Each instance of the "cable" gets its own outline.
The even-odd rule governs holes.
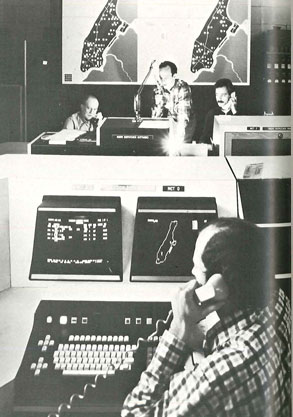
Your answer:
[[[123,365],[125,361],[125,357],[115,366],[113,365],[107,370],[105,375],[95,375],[93,383],[87,383],[84,385],[82,394],[77,393],[73,393],[70,398],[68,402],[62,402],[58,407],[56,412],[50,412],[47,417],[61,417],[61,412],[71,410],[74,399],[84,400],[86,396],[87,390],[90,388],[96,389],[98,385],[97,381],[100,378],[106,378],[110,375],[114,375],[121,365]],[[142,343],[146,343],[150,341],[156,337],[160,337],[165,329],[169,327],[173,318],[173,314],[172,310],[170,310],[165,320],[161,319],[156,321],[155,330],[152,334],[149,335],[147,339],[141,338],[140,336],[137,340],[136,347],[137,348],[128,350],[125,352],[136,352],[139,348]],[[107,373],[111,370],[111,374]]]

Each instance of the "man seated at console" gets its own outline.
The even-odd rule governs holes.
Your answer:
[[[203,131],[200,138],[199,142],[203,143],[212,144],[213,133],[214,115],[233,115],[237,114],[237,99],[235,89],[230,79],[222,78],[216,82],[214,87],[215,91],[215,95],[217,106],[209,110],[206,116]]]
[[[177,67],[173,62],[165,61],[159,65],[159,78],[157,82],[157,86],[154,90],[154,105],[152,109],[152,117],[169,117],[171,121],[170,130],[170,134],[178,143],[187,142],[191,142],[194,138],[195,126],[196,124],[193,106],[191,90],[187,83],[177,77]]]
[[[215,221],[202,230],[197,240],[193,260],[194,264],[193,273],[195,278],[181,288],[172,302],[173,318],[170,328],[164,332],[151,362],[146,371],[142,373],[139,383],[127,397],[123,407],[122,416],[148,416],[189,417],[193,416],[212,417],[263,417],[267,416],[290,417],[290,399],[290,343],[291,317],[289,301],[282,290],[278,290],[273,286],[267,266],[262,236],[257,226],[239,219],[223,218]],[[213,282],[215,297],[202,304],[196,302],[195,289]],[[190,354],[202,346],[204,354],[200,360],[188,370],[185,365]],[[204,341],[202,345],[202,330],[205,326]],[[212,323],[211,316],[216,316],[216,320]]]
[[[92,131],[96,129],[96,128],[103,118],[102,113],[98,112],[99,106],[99,102],[97,98],[91,94],[87,94],[84,98],[81,103],[80,107],[80,111],[71,115],[71,116],[67,118],[64,124],[64,129],[75,129],[83,131]]]

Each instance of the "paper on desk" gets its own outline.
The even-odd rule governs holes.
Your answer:
[[[85,132],[80,130],[66,129],[62,129],[61,131],[56,133],[51,136],[50,135],[49,144],[58,145],[64,145],[69,141],[74,141],[76,138],[85,133]]]
[[[139,128],[150,129],[169,129],[169,121],[168,119],[162,120],[164,119],[153,119],[149,120],[144,120],[140,123]]]

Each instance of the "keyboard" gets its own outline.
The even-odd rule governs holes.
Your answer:
[[[165,321],[171,308],[170,303],[150,302],[102,302],[56,301],[41,301],[35,313],[34,324],[24,356],[15,380],[14,416],[43,416],[54,415],[61,406],[65,408],[70,403],[70,410],[66,409],[66,416],[80,416],[101,415],[105,416],[120,415],[121,406],[127,394],[136,384],[142,372],[152,359],[155,349],[166,326]]]

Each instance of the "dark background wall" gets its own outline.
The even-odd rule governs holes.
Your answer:
[[[23,122],[22,113],[17,107],[17,96],[21,102],[24,75],[23,52],[23,41],[27,39],[27,100],[28,106],[27,111],[28,131],[27,137],[29,141],[45,130],[52,131],[61,129],[63,122],[67,116],[78,109],[81,96],[88,91],[99,96],[102,111],[105,116],[133,116],[133,97],[138,87],[134,85],[62,85],[61,78],[62,28],[62,0],[0,0],[0,86],[6,85],[0,89],[0,142],[23,140],[23,132],[19,128]],[[250,86],[236,87],[242,114],[261,114],[273,112],[277,114],[290,114],[290,84],[267,85],[267,63],[268,51],[283,51],[288,56],[290,52],[290,0],[252,0],[251,82]],[[204,115],[209,108],[214,105],[214,94],[212,86],[193,86],[192,91],[198,118],[198,136],[201,131]],[[142,115],[149,116],[152,99],[152,87],[146,86],[143,92]],[[5,87],[17,85],[9,92]],[[42,62],[47,60],[47,66]],[[277,25],[280,29],[272,28]]]

